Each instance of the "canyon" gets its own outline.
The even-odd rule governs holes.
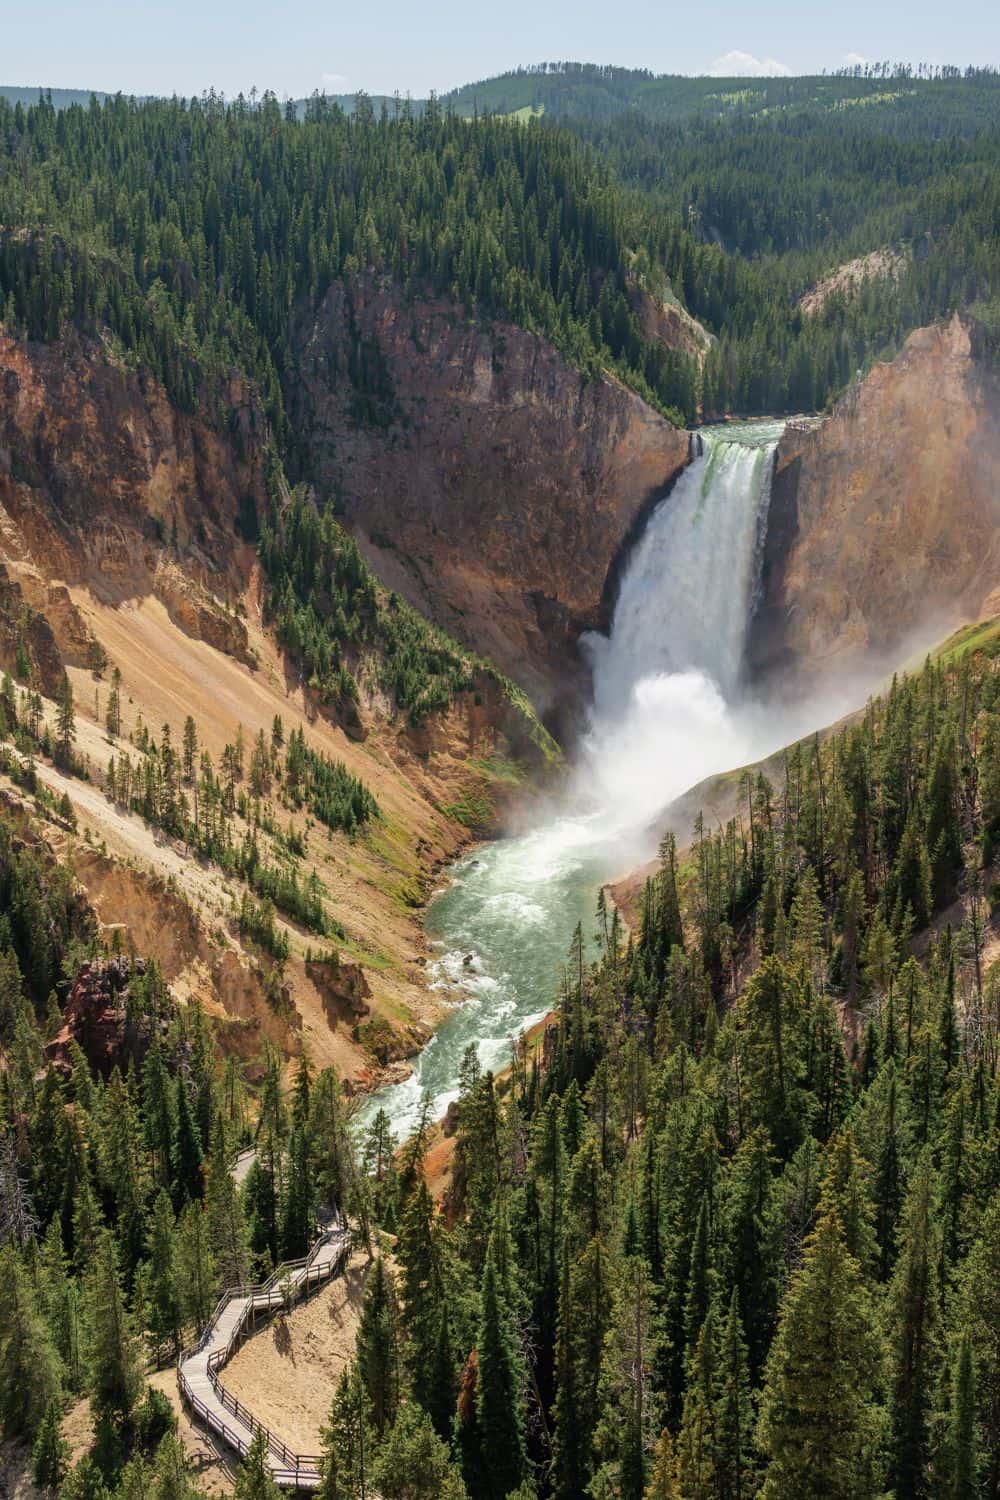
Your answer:
[[[418,727],[376,697],[364,703],[362,740],[318,701],[274,639],[253,538],[267,504],[266,427],[253,387],[234,378],[187,414],[111,348],[68,335],[59,346],[35,345],[0,337],[0,665],[31,676],[53,715],[64,669],[73,685],[89,783],[44,766],[43,781],[73,806],[79,832],[47,827],[56,857],[70,860],[103,925],[161,964],[179,999],[198,998],[219,1020],[225,1047],[250,1057],[264,1036],[291,1056],[303,1047],[364,1089],[427,1039],[448,997],[429,985],[421,908],[441,868],[475,837],[501,830],[553,772],[534,752],[510,700],[488,675]],[[484,324],[445,300],[407,300],[389,283],[336,283],[299,336],[302,379],[294,398],[319,496],[330,496],[381,581],[515,680],[568,744],[586,720],[590,673],[580,636],[608,629],[625,565],[651,514],[692,458],[692,439],[612,378],[587,379],[541,337],[501,323]],[[778,444],[758,604],[751,619],[746,656],[753,679],[788,692],[878,657],[895,666],[916,637],[939,638],[960,622],[995,613],[997,496],[991,478],[1000,460],[999,399],[970,321],[957,319],[914,333],[894,361],[875,366],[823,420],[789,424]],[[115,748],[101,726],[112,668],[122,671],[126,730],[169,723],[177,741],[188,713],[214,756],[242,725],[250,738],[279,715],[369,785],[386,816],[377,835],[311,833],[306,868],[324,881],[329,909],[345,932],[336,973],[307,964],[307,937],[293,926],[282,1004],[275,1012],[258,958],[235,932],[228,883],[108,801],[97,788]],[[374,398],[361,404],[348,357],[361,347],[378,376]],[[667,337],[692,336],[666,321]]]

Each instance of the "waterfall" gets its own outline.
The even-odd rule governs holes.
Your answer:
[[[621,830],[635,826],[710,772],[740,763],[746,749],[745,726],[738,713],[747,635],[758,595],[775,451],[782,424],[764,423],[703,431],[691,463],[652,514],[626,565],[608,637],[592,633],[583,639],[593,667],[593,709],[580,769],[594,799],[613,811],[613,823]]]
[[[700,441],[700,451],[652,515],[629,560],[621,584],[609,637],[590,635],[586,641],[593,667],[595,721],[611,722],[623,712],[640,681],[661,674],[697,669],[713,682],[727,702],[734,700],[740,685],[747,632],[758,589],[776,440],[769,423],[754,444],[708,432]]]
[[[757,424],[704,432],[694,441],[692,462],[655,509],[626,563],[609,635],[584,638],[594,669],[592,720],[570,783],[524,833],[478,849],[452,867],[449,884],[428,911],[427,929],[438,949],[428,971],[435,988],[462,1001],[416,1061],[413,1077],[370,1100],[365,1117],[382,1104],[400,1131],[413,1128],[425,1090],[439,1115],[456,1096],[465,1049],[474,1045],[483,1067],[497,1068],[509,1057],[509,1038],[542,1018],[553,999],[574,925],[591,932],[598,886],[654,854],[658,837],[658,813],[705,776],[737,767],[783,744],[789,724],[770,705],[754,704],[742,681],[746,639],[758,592],[774,451],[781,425]]]

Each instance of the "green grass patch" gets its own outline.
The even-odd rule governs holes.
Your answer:
[[[1000,616],[989,620],[977,622],[961,628],[931,653],[932,659],[939,661],[957,661],[970,652],[978,651],[996,642],[1000,636]]]
[[[485,792],[469,792],[457,801],[446,805],[442,810],[446,816],[460,823],[471,831],[479,833],[488,830],[492,825],[495,815],[495,809],[491,800]]]
[[[516,786],[524,784],[528,778],[528,770],[522,763],[500,757],[470,757],[468,765],[479,772],[490,781]]]

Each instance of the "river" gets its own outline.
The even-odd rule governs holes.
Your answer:
[[[585,938],[593,941],[599,888],[654,852],[653,820],[671,801],[705,776],[728,769],[779,747],[784,728],[743,692],[742,669],[746,637],[758,590],[774,451],[783,423],[749,423],[702,430],[700,452],[651,516],[626,565],[609,635],[584,638],[593,669],[594,699],[590,725],[561,795],[531,831],[481,847],[453,864],[428,907],[425,926],[433,948],[429,979],[454,1007],[415,1061],[411,1078],[373,1094],[362,1108],[362,1123],[384,1107],[399,1138],[416,1123],[423,1094],[430,1094],[435,1119],[457,1096],[462,1056],[473,1043],[484,1068],[500,1069],[509,1061],[511,1041],[551,1008],[576,923],[582,922]]]

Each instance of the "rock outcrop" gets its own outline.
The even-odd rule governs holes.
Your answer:
[[[876,658],[895,666],[901,654],[926,646],[958,624],[978,617],[1000,576],[1000,380],[977,354],[975,326],[958,318],[913,333],[894,362],[879,365],[844,397],[829,420],[814,426],[791,426],[779,446],[764,567],[762,601],[751,634],[751,662],[758,675],[791,679],[845,671]]]
[[[152,1035],[150,1025],[142,1026],[129,1020],[127,1003],[130,983],[145,974],[145,960],[120,956],[101,962],[83,964],[70,986],[64,1007],[62,1028],[44,1049],[46,1058],[61,1074],[70,1075],[73,1065],[72,1042],[79,1046],[93,1068],[106,1079],[116,1065],[124,1070],[130,1061],[140,1065]]]
[[[67,334],[58,345],[38,345],[16,340],[0,330],[0,555],[28,601],[48,618],[65,663],[94,666],[84,626],[68,600],[52,596],[50,582],[85,586],[99,599],[114,604],[156,593],[185,630],[239,655],[245,649],[246,631],[226,612],[225,601],[244,587],[247,559],[241,556],[238,529],[264,503],[263,416],[253,389],[238,379],[203,398],[196,415],[179,411],[158,383],[142,371],[124,367],[104,347]],[[183,581],[171,560],[183,557]]]
[[[544,339],[503,323],[485,326],[446,301],[405,301],[397,288],[372,283],[334,284],[316,315],[299,332],[302,373],[295,414],[320,479],[339,499],[374,568],[388,583],[469,646],[489,657],[528,691],[542,712],[551,712],[570,688],[579,631],[605,622],[609,603],[608,580],[617,554],[640,513],[659,495],[689,458],[689,434],[674,427],[622,385],[608,379],[586,380]]]

